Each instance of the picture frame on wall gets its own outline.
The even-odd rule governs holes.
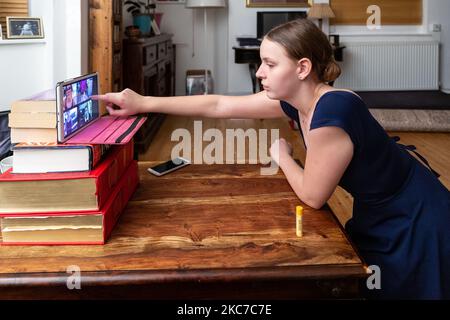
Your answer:
[[[7,39],[43,39],[44,35],[42,19],[37,17],[6,17]]]
[[[310,7],[310,0],[246,0],[246,7],[289,7],[306,8]]]

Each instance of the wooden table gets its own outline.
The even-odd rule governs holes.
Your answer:
[[[360,296],[358,284],[366,275],[364,266],[333,215],[328,208],[314,210],[305,205],[303,230],[305,235],[298,239],[295,232],[295,206],[301,204],[288,184],[282,172],[272,176],[261,176],[259,165],[192,165],[158,179],[145,171],[155,163],[140,163],[141,184],[127,207],[107,244],[103,246],[21,247],[0,247],[0,298],[62,298],[66,299],[127,298],[179,299],[194,298],[254,299],[317,298],[352,298]],[[81,290],[69,290],[67,268],[72,265],[79,266],[81,273]]]

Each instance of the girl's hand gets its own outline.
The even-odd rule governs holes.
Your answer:
[[[278,165],[280,165],[280,161],[286,157],[292,156],[293,151],[292,147],[293,146],[284,139],[282,137],[281,139],[277,139],[272,145],[270,149],[270,154],[271,156]]]
[[[144,97],[138,94],[130,89],[126,89],[119,93],[109,93],[102,95],[92,96],[93,101],[94,100],[102,101],[106,102],[106,108],[110,115],[115,116],[128,116],[138,114],[143,112],[142,107],[144,103]],[[114,105],[121,109],[114,109],[113,106]]]

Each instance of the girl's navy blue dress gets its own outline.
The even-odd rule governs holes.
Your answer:
[[[339,184],[354,197],[353,216],[346,225],[346,230],[366,263],[380,267],[381,289],[367,290],[368,297],[393,299],[450,299],[450,193],[437,178],[437,173],[424,165],[410,154],[407,150],[414,151],[415,146],[405,146],[397,143],[398,137],[390,138],[378,122],[373,118],[366,105],[360,98],[351,92],[339,90],[325,93],[318,101],[311,123],[310,130],[326,126],[335,126],[343,129],[350,137],[354,146],[354,155]],[[282,110],[300,126],[298,110],[286,102],[281,101]],[[426,160],[421,157],[428,167]]]

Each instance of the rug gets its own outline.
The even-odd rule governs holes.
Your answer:
[[[383,127],[386,131],[408,131],[431,132],[450,132],[450,110],[419,110],[397,109],[369,109],[372,114]]]

